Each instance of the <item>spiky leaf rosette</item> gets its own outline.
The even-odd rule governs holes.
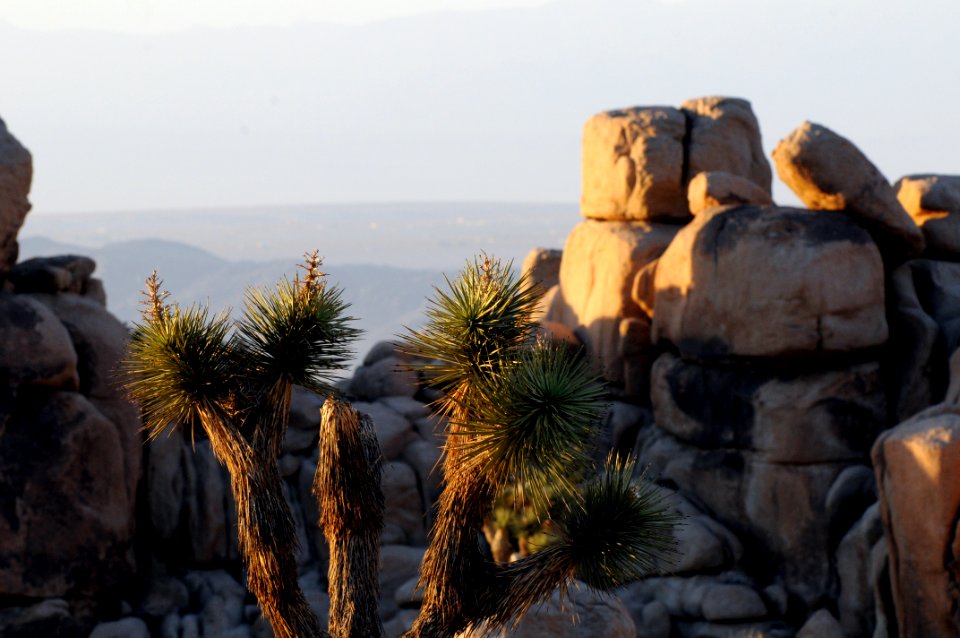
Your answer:
[[[533,347],[519,352],[517,360],[505,366],[500,374],[478,378],[467,411],[471,416],[449,440],[449,444],[461,450],[461,459],[489,476],[499,491],[512,482],[521,505],[529,495],[535,502],[546,503],[555,490],[573,491],[590,461],[588,450],[604,406],[604,386],[591,370],[587,360],[566,348],[541,339]]]
[[[283,279],[274,290],[252,289],[247,292],[244,313],[237,325],[237,341],[251,368],[268,385],[280,381],[303,386],[318,392],[329,391],[334,372],[344,368],[351,354],[350,344],[361,332],[350,325],[354,319],[344,314],[349,305],[342,300],[342,291],[337,287],[325,285],[322,273],[315,272],[320,260],[308,257],[308,273],[303,281]]]
[[[233,387],[232,354],[227,346],[228,322],[225,313],[210,317],[206,307],[159,306],[145,315],[143,323],[136,323],[129,343],[127,356],[122,366],[126,375],[126,388],[132,400],[140,405],[150,437],[154,438],[169,427],[184,423],[192,427],[200,422],[199,414],[223,414],[230,404]]]
[[[541,292],[525,276],[515,277],[510,264],[485,256],[468,264],[453,281],[446,279],[447,290],[435,288],[435,297],[429,302],[426,325],[418,331],[409,330],[402,338],[405,352],[437,362],[420,366],[442,390],[449,391],[465,380],[473,380],[499,370],[500,364],[513,358],[515,349],[523,343],[533,328],[531,316]]]
[[[559,541],[550,549],[567,554],[575,568],[576,577],[595,589],[608,590],[649,575],[676,553],[676,541],[673,531],[681,517],[654,486],[641,478],[634,481],[636,461],[610,456],[600,475],[583,485],[578,498],[561,499],[555,519]]]

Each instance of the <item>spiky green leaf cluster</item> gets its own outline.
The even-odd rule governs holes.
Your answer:
[[[154,315],[149,315],[144,322],[135,324],[129,347],[129,355],[125,365],[128,379],[127,387],[132,399],[140,405],[151,437],[155,437],[169,426],[182,423],[192,427],[197,423],[200,410],[215,414],[230,403],[232,369],[234,361],[228,342],[229,324],[225,313],[210,317],[207,308],[192,306],[186,309],[165,307]]]
[[[586,359],[567,348],[539,339],[534,345],[521,351],[515,362],[504,367],[501,373],[479,378],[469,406],[472,418],[461,426],[460,435],[450,441],[452,445],[463,445],[463,459],[493,478],[498,489],[502,489],[511,481],[521,502],[529,495],[536,501],[547,502],[553,490],[572,490],[589,462],[588,449],[604,407],[604,388],[590,368]]]
[[[605,590],[617,587],[655,572],[662,561],[676,553],[676,541],[672,531],[681,517],[664,499],[661,492],[641,478],[635,481],[636,462],[611,456],[600,475],[583,485],[578,496],[561,500],[554,520],[557,524],[559,541],[554,547],[570,556],[571,563],[576,565],[576,577],[596,589]]]
[[[247,292],[244,314],[237,325],[236,341],[251,373],[268,382],[279,380],[309,388],[319,392],[327,391],[333,374],[344,368],[351,354],[349,345],[360,333],[349,325],[354,319],[343,314],[348,306],[342,299],[340,289],[323,285],[291,281],[285,278],[274,290],[252,289]]]
[[[132,399],[140,405],[153,435],[179,423],[194,425],[200,412],[222,416],[236,425],[246,421],[268,440],[279,440],[286,426],[287,407],[282,404],[292,383],[318,390],[328,390],[332,373],[343,368],[350,355],[349,345],[360,332],[349,325],[354,319],[345,315],[346,305],[338,288],[326,286],[319,270],[320,260],[315,253],[307,257],[307,275],[302,281],[283,279],[273,291],[255,289],[248,291],[245,312],[233,331],[226,312],[211,317],[207,308],[193,306],[186,309],[167,304],[155,272],[147,281],[144,320],[136,325],[124,366],[127,387]]]
[[[406,352],[433,362],[422,366],[439,388],[449,391],[462,383],[498,373],[500,366],[513,360],[517,349],[528,337],[533,327],[531,316],[541,292],[524,277],[516,277],[511,270],[511,264],[485,256],[467,264],[454,281],[447,279],[447,290],[435,288],[436,297],[429,301],[426,326],[418,331],[410,331],[402,338]]]

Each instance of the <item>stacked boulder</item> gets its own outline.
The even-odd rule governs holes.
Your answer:
[[[588,120],[583,133],[583,183],[581,213],[586,219],[571,232],[564,247],[557,289],[549,293],[551,302],[545,318],[573,330],[596,362],[597,370],[627,397],[645,402],[654,352],[649,318],[631,296],[636,274],[658,258],[702,202],[688,202],[688,185],[703,172],[712,175],[713,189],[700,189],[714,197],[732,183],[732,192],[720,193],[720,198],[736,196],[750,203],[765,203],[770,199],[771,170],[763,155],[758,124],[749,103],[740,99],[712,97],[686,101],[679,107],[639,107],[601,113]]]
[[[793,624],[833,622],[842,635],[855,636],[884,632],[891,606],[883,593],[886,555],[869,452],[876,436],[889,425],[886,373],[891,369],[887,287],[888,273],[924,249],[924,238],[882,174],[853,144],[822,126],[806,122],[780,143],[773,154],[778,173],[809,209],[735,205],[705,207],[677,236],[660,259],[636,278],[636,300],[652,313],[652,340],[667,350],[653,366],[651,388],[655,427],[642,434],[642,454],[663,480],[677,486],[738,535],[746,548],[741,566],[763,587],[769,609],[775,607],[777,590],[787,593],[778,612]],[[691,183],[691,200],[704,187]]]
[[[127,329],[106,311],[102,284],[91,276],[96,265],[86,257],[66,256],[16,263],[18,252],[16,236],[30,207],[27,197],[32,176],[31,157],[0,121],[0,379],[0,567],[0,599],[14,605],[0,609],[0,632],[4,635],[73,635],[81,629],[83,619],[97,613],[98,599],[128,584],[135,572],[134,543],[136,497],[142,457],[139,415],[114,382],[112,374],[126,346]]]
[[[639,627],[649,635],[723,635],[736,630],[808,635],[886,635],[902,592],[888,578],[887,508],[878,503],[870,450],[880,432],[941,397],[946,390],[946,353],[960,345],[960,291],[949,258],[953,215],[960,213],[957,183],[942,175],[905,178],[894,187],[852,143],[823,126],[804,122],[773,151],[778,173],[808,208],[777,208],[770,197],[770,168],[759,149],[759,129],[746,101],[720,98],[687,101],[680,109],[636,108],[599,114],[588,122],[584,133],[583,214],[587,219],[568,238],[546,318],[571,328],[598,362],[598,370],[634,404],[652,404],[653,428],[640,417],[620,432],[637,432],[636,447],[660,483],[678,491],[691,511],[727,531],[742,551],[713,552],[713,566],[708,559],[635,584],[622,593]]]

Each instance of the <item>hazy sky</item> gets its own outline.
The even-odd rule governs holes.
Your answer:
[[[518,0],[260,0],[61,0],[0,0],[0,117],[35,156],[34,213],[129,210],[217,206],[432,200],[574,202],[579,198],[580,138],[583,122],[596,111],[638,104],[677,104],[685,98],[719,93],[750,98],[759,117],[767,151],[806,118],[827,125],[857,143],[891,180],[912,172],[960,173],[960,123],[957,116],[960,70],[956,41],[960,4],[957,0]],[[775,197],[789,202],[787,191],[777,186]]]
[[[16,26],[42,30],[80,28],[129,33],[165,33],[197,27],[228,28],[242,26],[286,26],[307,22],[327,22],[360,24],[383,19],[441,11],[473,11],[499,8],[543,5],[550,0],[81,0],[5,0],[0,3],[3,18]]]

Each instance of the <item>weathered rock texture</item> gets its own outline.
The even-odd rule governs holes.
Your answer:
[[[917,255],[924,249],[923,235],[901,205],[894,190],[873,163],[850,141],[821,125],[805,122],[780,142],[772,154],[779,176],[810,209],[845,210],[858,218],[872,230],[881,246],[889,249],[889,254],[896,260]]]
[[[687,186],[691,178],[701,172],[722,171],[750,181],[769,199],[771,183],[771,170],[762,150],[759,126],[748,101],[736,98],[706,97],[684,102],[680,109],[669,107],[635,107],[601,113],[589,119],[585,126],[583,137],[581,213],[586,218],[613,221],[683,221],[689,218]]]
[[[803,464],[833,462],[865,462],[873,441],[886,424],[885,390],[878,363],[872,362],[839,369],[802,372],[791,370],[768,372],[760,369],[725,366],[704,367],[665,353],[653,366],[651,392],[655,421],[663,429],[683,442],[705,448],[724,448],[754,451],[765,461],[776,463]]]
[[[889,365],[895,380],[891,387],[891,403],[898,421],[904,421],[929,405],[938,403],[944,398],[949,377],[946,357],[960,346],[960,263],[922,259],[907,261],[891,273],[889,290],[892,297],[890,319],[892,339],[888,353]]]
[[[0,278],[6,275],[18,258],[17,234],[31,206],[28,199],[32,178],[32,159],[30,154],[7,129],[4,122],[0,119]]]
[[[960,176],[942,175],[912,175],[901,178],[894,186],[899,202],[921,230],[926,243],[927,252],[930,256],[955,260],[960,259]]]
[[[138,411],[125,399],[114,374],[127,342],[127,330],[101,306],[97,287],[88,285],[94,264],[85,258],[68,257],[33,260],[29,267],[33,272],[64,273],[59,277],[19,277],[25,271],[19,264],[10,271],[14,292],[0,292],[0,374],[5,380],[0,398],[0,494],[0,594],[7,596],[63,596],[90,595],[125,583],[134,574],[133,547],[135,503],[142,453]],[[45,293],[27,293],[38,285]]]
[[[586,220],[575,227],[565,243],[560,270],[560,292],[553,300],[545,318],[571,327],[594,359],[598,371],[614,383],[622,383],[626,374],[624,351],[633,352],[649,346],[649,320],[632,300],[632,281],[643,266],[659,256],[671,241],[678,229],[674,226],[641,222],[605,222]]]
[[[587,218],[620,221],[670,218],[683,219],[688,216],[683,179],[684,152],[683,141],[686,134],[686,119],[680,110],[668,107],[635,107],[597,114],[586,123],[583,134],[582,185],[581,213]]]
[[[873,457],[880,494],[880,507],[886,533],[890,564],[890,577],[896,609],[899,635],[905,638],[960,635],[960,626],[956,614],[960,585],[957,578],[956,563],[960,548],[957,522],[960,515],[960,408],[955,404],[933,407],[882,435],[876,442]]]
[[[705,211],[679,233],[658,261],[655,279],[654,341],[665,339],[675,344],[686,357],[709,358],[737,356],[790,356],[842,352],[883,345],[888,335],[884,303],[884,274],[879,252],[867,233],[847,217],[798,209],[780,208],[738,207]]]
[[[690,211],[693,216],[709,208],[731,205],[774,205],[769,192],[746,178],[720,171],[700,172],[690,181],[687,194]]]
[[[769,196],[772,177],[771,168],[763,152],[759,124],[748,101],[737,98],[710,96],[684,101],[681,106],[689,120],[689,143],[686,175],[688,179],[702,172],[720,171],[749,180]]]

